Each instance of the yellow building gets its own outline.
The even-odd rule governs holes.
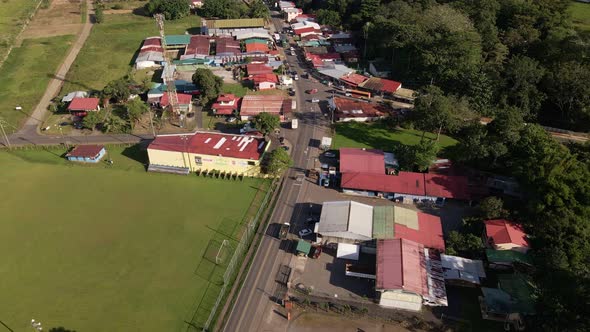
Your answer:
[[[237,175],[250,176],[260,176],[260,162],[270,143],[262,137],[216,133],[217,132],[196,132],[189,134],[158,135],[148,147],[149,166],[148,170],[164,172],[183,173],[206,171],[215,171]]]

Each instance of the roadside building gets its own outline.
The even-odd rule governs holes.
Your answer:
[[[457,256],[441,254],[440,256],[445,280],[447,283],[455,285],[473,287],[481,285],[482,280],[486,278],[485,269],[481,260],[473,260]]]
[[[192,95],[188,94],[181,93],[177,93],[178,104],[179,110],[183,112],[188,113],[192,112]],[[159,105],[163,109],[169,106],[169,98],[168,93],[164,93],[160,99]]]
[[[334,112],[334,121],[339,122],[367,122],[374,121],[385,118],[389,115],[389,111],[385,105],[378,105],[362,101],[334,96],[333,98],[328,99],[329,108]]]
[[[352,201],[335,201],[333,202],[324,202],[322,208],[320,220],[316,225],[316,232],[323,243],[337,243],[360,244],[372,240],[373,210],[372,206]]]
[[[446,288],[439,271],[440,267],[440,260],[436,261],[436,256],[431,255],[430,250],[418,243],[409,240],[399,239],[377,240],[377,272],[375,289],[380,293],[379,302],[380,306],[416,311],[420,311],[423,304],[438,306],[447,306]]]
[[[84,98],[74,97],[68,106],[68,111],[73,115],[80,117],[84,117],[90,112],[100,111],[99,98]]]
[[[278,80],[277,75],[273,74],[256,74],[258,75],[253,75],[250,79],[253,83],[254,86],[256,90],[262,90],[275,89],[278,82]]]
[[[212,111],[214,115],[237,115],[239,111],[239,102],[240,98],[232,94],[222,94],[217,97],[215,102],[212,106]]]
[[[529,242],[522,226],[504,219],[498,219],[496,220],[488,220],[484,222],[485,226],[484,240],[487,245],[496,250],[512,250],[525,253],[529,250]]]
[[[263,18],[247,18],[243,19],[202,19],[201,34],[206,35],[212,36],[217,35],[224,35],[228,34],[226,30],[243,30],[259,28],[264,28],[265,23]]]
[[[242,54],[241,49],[239,41],[235,40],[231,37],[215,37],[216,45],[216,56],[225,57],[234,57]]]
[[[266,40],[253,38],[255,39],[249,39],[245,41],[245,45],[246,53],[249,54],[264,54],[268,53],[269,49],[268,43]]]
[[[291,86],[293,85],[293,81],[292,77],[291,77],[287,75],[281,75],[280,78],[280,84],[286,86]]]
[[[293,29],[294,34],[301,36],[301,37],[314,34],[321,34],[321,30],[320,25],[316,23],[311,21],[305,21],[297,23],[291,25],[292,31]]]
[[[362,89],[370,90],[376,93],[382,94],[393,95],[401,88],[402,84],[396,81],[385,79],[377,77],[372,77],[358,84],[358,86],[364,88]]]
[[[375,149],[342,148],[339,150],[340,166],[340,173],[356,172],[370,174],[384,174],[385,172],[384,151]]]
[[[380,77],[386,77],[390,76],[392,72],[391,67],[391,65],[383,61],[379,60],[380,61],[370,61],[369,64],[369,73],[370,73],[375,76]]]
[[[284,122],[291,110],[292,104],[291,100],[278,95],[247,95],[242,98],[240,109],[240,116],[242,121],[246,121],[251,119],[261,113],[267,113],[278,116]]]
[[[167,48],[180,49],[184,49],[190,44],[191,40],[191,35],[185,34],[181,35],[166,35],[165,38],[166,46]]]
[[[265,64],[259,63],[255,63],[257,64],[248,64],[246,65],[246,69],[247,75],[270,74],[274,73],[273,72],[272,67],[269,66]]]
[[[358,74],[354,73],[350,73],[340,77],[340,81],[341,81],[346,85],[355,88],[362,84],[369,79],[368,77]]]
[[[296,6],[294,2],[290,1],[280,1],[279,0],[278,5],[281,11],[283,11],[286,9],[291,8],[295,8]]]
[[[64,156],[68,159],[66,160],[72,161],[88,163],[98,163],[103,157],[106,153],[104,146],[100,145],[80,145],[75,147]]]
[[[151,142],[147,149],[150,165],[148,171],[154,171],[178,173],[199,172],[209,172],[216,171],[231,175],[256,176],[260,175],[260,162],[265,152],[270,144],[264,138],[245,135],[224,134],[215,132],[201,132],[197,132],[189,134],[159,135]]]
[[[303,14],[303,10],[299,8],[295,8],[291,7],[292,8],[286,8],[281,11],[284,13],[285,21],[287,22],[291,22],[300,15]]]

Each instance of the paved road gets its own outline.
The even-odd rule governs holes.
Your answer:
[[[274,280],[278,267],[282,264],[288,264],[292,255],[279,249],[280,241],[272,237],[264,235],[251,266],[224,328],[226,332],[241,331],[267,331],[270,327],[274,331],[286,330],[287,324],[286,320],[272,311],[276,304],[271,300],[276,284]],[[292,156],[294,161],[294,167],[289,171],[271,218],[271,222],[291,222],[292,228],[291,233],[296,234],[302,228],[300,215],[305,204],[301,204],[305,195],[307,183],[304,179],[304,170],[312,166],[317,152],[316,148],[309,147],[310,139],[321,137],[327,121],[320,111],[318,105],[306,101],[304,90],[315,88],[326,90],[321,84],[307,79],[301,79],[295,82],[300,128],[284,134],[293,144]],[[288,60],[292,69],[301,74],[304,70],[299,64],[296,57],[288,56]],[[324,92],[314,95],[321,99],[325,99],[328,95]],[[281,19],[273,19],[275,27],[280,27]]]
[[[63,144],[67,140],[58,136],[50,137],[39,134],[39,127],[47,117],[48,107],[52,99],[58,94],[60,90],[66,75],[89,35],[93,25],[90,15],[93,10],[93,1],[89,0],[85,0],[87,3],[87,19],[77,39],[59,68],[49,83],[43,96],[21,129],[17,132],[9,136],[10,143],[14,145],[43,144],[50,144],[61,140]],[[75,142],[77,140],[84,140],[85,136],[73,137],[67,139]],[[112,138],[105,138],[105,143],[111,142]],[[2,142],[4,146],[7,142]]]

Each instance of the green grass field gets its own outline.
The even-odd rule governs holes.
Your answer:
[[[342,123],[336,125],[336,134],[333,140],[333,148],[338,149],[344,147],[381,149],[385,151],[395,151],[396,147],[400,145],[414,145],[418,144],[422,136],[422,132],[417,130],[405,129],[390,129],[380,123],[369,124],[352,122]],[[457,141],[450,137],[441,134],[439,143],[442,149],[457,144]],[[436,135],[428,132],[425,137],[436,139]]]
[[[101,90],[109,82],[125,75],[133,68],[133,62],[142,42],[146,37],[159,35],[155,20],[148,17],[131,14],[114,14],[105,16],[105,22],[94,26],[90,35],[66,77],[66,82],[62,90],[62,94],[77,90]],[[194,33],[200,25],[200,20],[198,16],[192,15],[179,20],[165,21],[165,29],[167,34],[183,34],[187,31]]]
[[[586,3],[581,3],[572,1],[569,9],[571,14],[573,23],[575,27],[584,32],[590,32],[590,4]]]
[[[41,321],[45,330],[60,326],[77,331],[187,331],[187,322],[204,322],[219,291],[219,277],[225,270],[203,257],[207,251],[210,258],[216,254],[219,242],[228,236],[238,236],[240,226],[262,180],[246,179],[242,181],[146,173],[144,169],[145,153],[137,148],[109,147],[109,157],[115,161],[112,167],[103,164],[88,166],[73,165],[59,157],[65,150],[23,150],[12,152],[0,151],[0,162],[3,166],[0,182],[4,193],[0,202],[0,250],[4,254],[0,272],[0,303],[2,324],[15,331],[28,331],[32,317]],[[231,249],[222,255],[228,259]]]
[[[37,5],[42,0],[0,0],[0,58],[3,58],[9,48],[13,43],[17,34],[20,32],[25,21],[33,12]]]
[[[14,132],[26,118],[25,112],[29,115],[40,100],[50,80],[58,68],[70,47],[75,36],[59,36],[54,37],[24,40],[21,47],[14,48],[7,60],[0,69],[0,76],[2,80],[2,87],[0,91],[0,116],[12,125],[7,131]],[[16,111],[15,106],[21,106],[23,111]]]

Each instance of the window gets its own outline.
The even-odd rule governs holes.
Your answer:
[[[195,156],[195,162],[197,166],[202,166],[202,158],[199,156]]]
[[[248,165],[253,166],[257,165],[256,164],[256,162],[254,161],[248,161]]]

